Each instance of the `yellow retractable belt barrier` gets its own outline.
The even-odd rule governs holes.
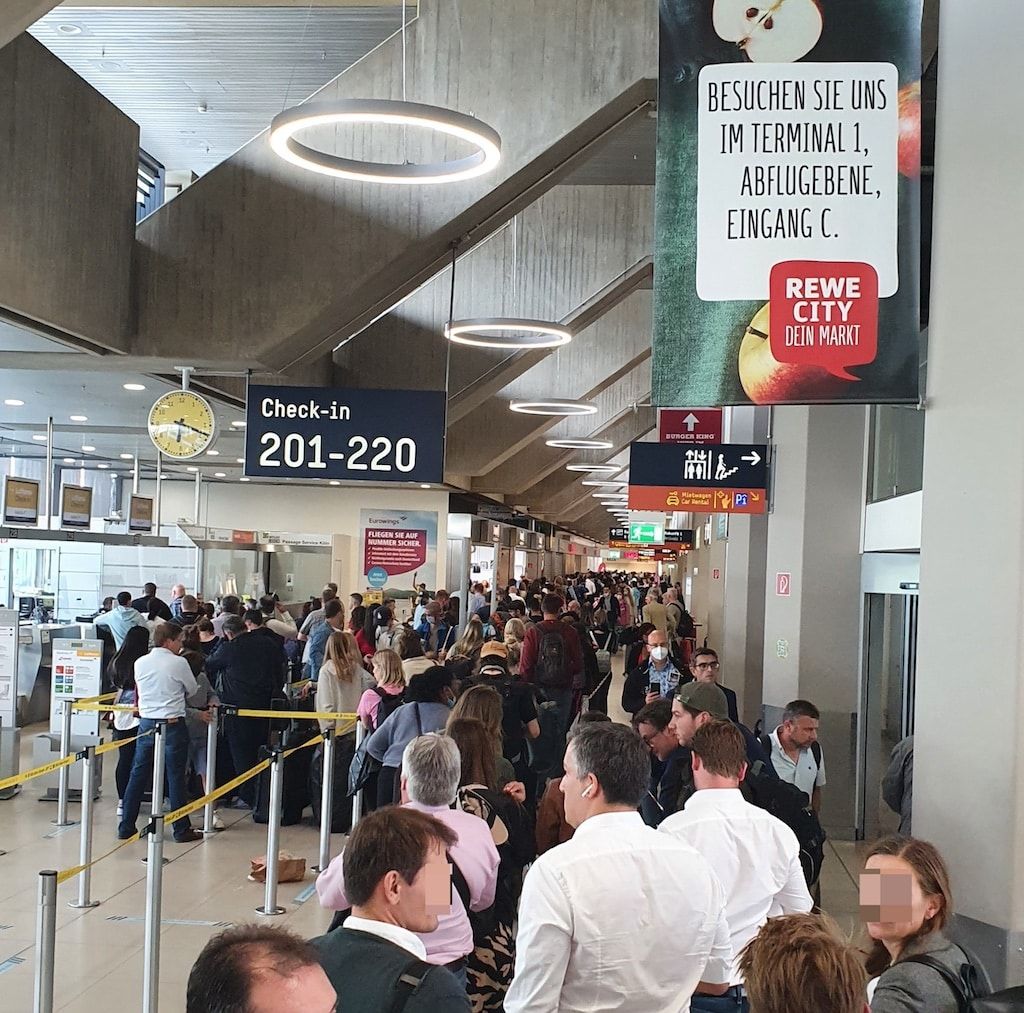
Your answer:
[[[91,701],[77,701],[72,704],[72,710],[77,711],[123,712],[133,712],[137,711],[137,706],[126,704],[120,705]]]
[[[105,701],[113,701],[117,695],[117,691],[85,698],[74,701],[75,705],[82,703],[101,703]]]
[[[153,734],[153,729],[130,738],[117,740],[102,744],[96,747],[95,754],[99,755],[119,749],[142,738],[148,737]]]
[[[76,876],[87,869],[92,867],[104,860],[123,848],[139,841],[141,833],[137,831],[134,835],[129,838],[119,842],[116,846],[98,858],[94,859],[89,863],[70,867],[58,872],[57,883],[59,885]]]
[[[225,705],[220,708],[226,716],[270,718],[293,720],[331,720],[356,721],[358,714],[345,712],[318,712],[244,709],[235,710]]]

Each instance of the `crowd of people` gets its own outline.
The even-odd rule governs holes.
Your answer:
[[[106,621],[119,646],[108,670],[119,700],[135,704],[136,713],[115,712],[115,735],[123,738],[159,725],[166,738],[167,791],[174,809],[202,790],[206,721],[221,706],[227,756],[235,772],[251,768],[271,734],[268,722],[233,716],[232,708],[270,709],[296,674],[309,679],[305,699],[321,713],[354,713],[367,732],[357,752],[352,732],[342,733],[333,774],[347,845],[316,880],[320,903],[335,914],[329,932],[309,943],[267,928],[233,928],[207,945],[189,979],[189,1010],[545,1011],[565,1010],[801,1012],[960,1013],[955,980],[969,980],[970,957],[944,934],[953,908],[948,873],[933,846],[909,837],[885,838],[871,850],[860,883],[866,939],[860,948],[843,938],[817,905],[824,837],[817,817],[826,780],[817,709],[809,700],[793,700],[774,729],[761,735],[742,724],[715,650],[698,644],[679,589],[620,575],[578,574],[564,580],[511,584],[498,594],[474,584],[461,627],[458,601],[443,591],[419,594],[411,621],[398,622],[392,601],[366,606],[358,593],[343,603],[333,585],[295,619],[270,596],[251,609],[227,597],[212,617],[198,600],[177,587],[164,613],[151,585],[140,602],[123,591]],[[119,837],[131,836],[151,774],[152,737],[142,737],[118,764]],[[606,714],[611,653],[624,649],[623,725]],[[255,782],[249,781],[228,805],[256,811]],[[362,791],[365,815],[352,827],[348,785]],[[186,818],[172,828],[175,841],[196,839]]]

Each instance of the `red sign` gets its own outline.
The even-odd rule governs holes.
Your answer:
[[[368,573],[370,569],[376,566],[383,567],[391,576],[414,571],[425,564],[427,556],[427,532],[421,529],[383,528],[368,528],[365,531],[363,574]]]
[[[659,410],[659,442],[698,444],[710,443],[717,444],[722,442],[723,414],[721,408],[675,409]]]
[[[791,592],[791,573],[779,572],[776,575],[776,596],[789,597]]]
[[[741,489],[668,486],[640,486],[630,485],[628,505],[630,510],[688,510],[709,513],[728,513],[761,514],[766,512],[767,497],[765,489]]]
[[[253,544],[256,540],[256,531],[232,530],[232,540],[233,544]]]
[[[771,314],[770,343],[771,353],[778,362],[817,367],[843,380],[859,381],[860,377],[849,373],[846,368],[874,362],[877,353],[879,304],[877,271],[869,263],[848,262],[786,261],[773,266],[770,278],[770,298]]]
[[[717,580],[720,579],[720,569],[715,568],[712,572],[713,579]]]

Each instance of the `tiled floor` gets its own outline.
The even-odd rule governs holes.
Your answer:
[[[142,862],[144,842],[121,849],[93,868],[92,897],[102,902],[95,908],[81,911],[68,906],[78,895],[77,879],[59,886],[56,945],[55,1009],[72,1013],[91,1013],[116,1007],[128,1011],[141,1008],[146,867]],[[221,923],[261,919],[254,910],[263,903],[263,886],[247,881],[250,857],[265,854],[266,830],[239,813],[224,813],[230,829],[198,844],[165,844],[165,856],[160,965],[160,1006],[166,1010],[183,1010],[186,980],[195,956]],[[27,782],[19,796],[0,803],[0,891],[0,1009],[7,1013],[27,1013],[32,1009],[35,925],[39,870],[69,867],[78,863],[79,827],[54,834],[55,803],[40,801],[37,781]],[[836,916],[850,933],[855,929],[857,856],[854,845],[839,843],[831,847],[822,878],[823,907]],[[324,931],[330,919],[309,893],[315,875],[309,871],[304,882],[281,885],[278,900],[287,913],[265,921],[287,925],[306,937]],[[94,855],[101,855],[116,845],[113,763],[106,764],[103,797],[97,805]],[[319,830],[312,826],[282,828],[282,849],[306,858],[308,868],[317,863]],[[22,734],[22,770],[31,767],[31,738],[41,728],[27,728]],[[338,853],[344,838],[337,836],[332,851]],[[71,805],[71,819],[78,819],[78,805]],[[609,698],[616,702],[619,694],[614,686]],[[200,924],[172,924],[176,919]]]

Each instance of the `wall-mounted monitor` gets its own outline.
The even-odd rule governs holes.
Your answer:
[[[33,480],[9,476],[5,479],[3,517],[4,524],[37,524],[39,516],[40,482]]]
[[[152,498],[135,495],[131,495],[130,499],[128,529],[129,533],[151,533],[153,526],[153,506],[154,502]]]
[[[88,529],[91,521],[92,489],[88,487],[65,484],[61,490],[61,496],[60,523],[61,527],[68,527]]]

